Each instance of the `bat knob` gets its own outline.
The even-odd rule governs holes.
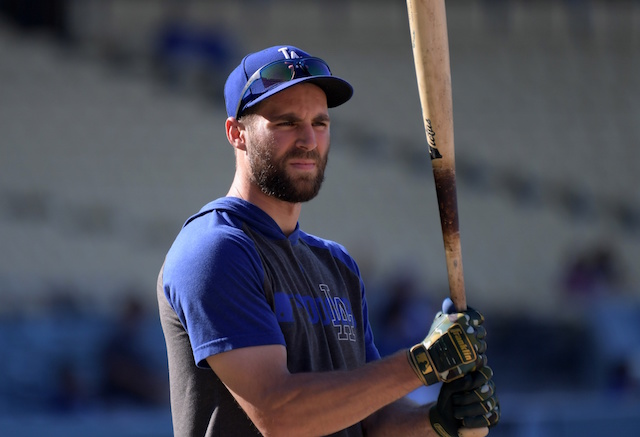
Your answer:
[[[461,428],[458,433],[458,437],[483,437],[487,435],[488,435],[489,431],[487,427],[483,428]]]

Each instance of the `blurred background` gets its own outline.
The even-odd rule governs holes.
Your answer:
[[[165,254],[185,219],[209,201],[226,193],[233,175],[233,153],[225,138],[222,87],[228,73],[246,53],[277,44],[294,44],[324,59],[356,88],[352,101],[332,111],[333,147],[325,185],[318,198],[304,207],[300,225],[307,231],[342,242],[358,260],[368,287],[371,315],[379,348],[386,354],[421,340],[447,291],[442,240],[415,79],[405,2],[382,0],[0,0],[0,349],[0,434],[4,436],[171,436],[171,422],[167,396],[166,352],[157,314],[155,280]],[[640,2],[633,0],[459,0],[447,2],[453,88],[458,197],[468,303],[485,314],[489,338],[489,362],[495,372],[504,416],[492,436],[636,436],[640,423],[640,91]],[[433,391],[414,395],[426,401]]]

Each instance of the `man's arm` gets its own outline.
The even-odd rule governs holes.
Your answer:
[[[380,428],[367,435],[385,435],[376,433],[385,429],[383,425],[390,424],[388,415],[402,413],[405,419],[412,417],[415,424],[406,426],[416,427],[420,421],[421,436],[437,435],[428,433],[430,429],[427,408],[408,408],[405,403],[392,404],[422,384],[407,360],[406,350],[350,371],[336,371],[292,374],[288,372],[286,349],[279,345],[239,348],[207,358],[207,361],[263,435],[324,435],[336,432],[364,420],[383,407],[390,406],[371,417],[370,423]]]
[[[401,351],[387,358],[369,363],[351,371],[312,372],[291,374],[287,367],[287,350],[282,344],[241,348],[209,356],[207,362],[263,435],[278,435],[282,433],[297,435],[324,435],[341,430],[362,421],[377,412],[370,420],[382,432],[393,425],[389,418],[393,412],[396,424],[414,428],[429,436],[430,421],[425,418],[424,423],[416,410],[399,403],[379,412],[423,384],[430,385],[440,381],[447,383],[458,379],[483,366],[486,360],[483,354],[486,349],[482,316],[470,308],[466,313],[447,314],[443,312],[438,313],[425,340],[408,351]]]

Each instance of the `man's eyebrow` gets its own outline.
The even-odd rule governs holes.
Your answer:
[[[297,121],[301,119],[293,113],[276,113],[269,117],[272,121],[279,120],[293,121]]]
[[[330,117],[328,114],[322,113],[320,114],[319,114],[313,119],[317,122],[319,121],[324,122],[328,122],[330,121]]]
[[[299,121],[302,119],[294,113],[283,113],[281,114],[274,114],[267,118],[271,121],[289,121],[294,122]],[[312,118],[316,122],[330,122],[330,116],[325,113],[321,113]]]

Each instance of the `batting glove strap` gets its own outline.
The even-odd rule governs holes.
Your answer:
[[[409,349],[407,353],[408,360],[417,376],[425,386],[432,385],[440,381],[435,373],[433,364],[426,349],[422,344],[418,344]]]

